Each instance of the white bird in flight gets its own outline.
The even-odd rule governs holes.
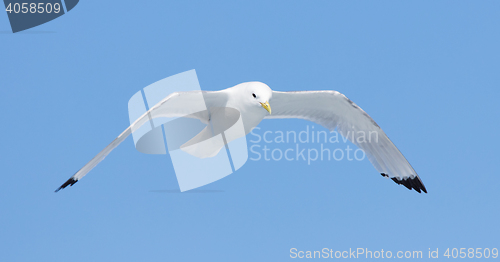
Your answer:
[[[336,128],[342,135],[348,134],[347,138],[366,153],[370,161],[375,168],[383,177],[391,179],[398,184],[403,185],[410,190],[428,192],[416,172],[406,159],[372,118],[358,106],[342,94],[336,91],[308,91],[286,92],[273,91],[269,86],[260,82],[245,82],[230,88],[218,91],[173,92],[140,117],[82,168],[57,189],[56,192],[68,186],[72,186],[89,172],[134,131],[145,123],[149,122],[149,117],[187,117],[199,119],[208,126],[192,139],[186,143],[192,145],[204,140],[224,130],[224,125],[217,131],[210,129],[209,125],[225,117],[224,113],[220,114],[215,113],[221,108],[232,108],[239,111],[244,128],[239,137],[245,136],[264,119],[276,119],[295,118],[308,120],[321,125],[333,132]],[[217,145],[213,148],[196,148],[188,153],[202,158],[215,156],[222,147]],[[193,114],[190,107],[202,94],[207,110]],[[375,132],[378,140],[374,141],[358,138],[362,135]],[[226,143],[230,142],[238,137],[231,137]]]

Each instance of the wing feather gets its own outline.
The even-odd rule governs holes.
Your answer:
[[[337,129],[340,134],[347,138],[354,144],[365,151],[369,160],[378,172],[383,176],[416,191],[427,191],[416,172],[402,154],[379,126],[369,115],[353,102],[342,94],[336,91],[311,91],[283,92],[273,91],[273,95],[270,103],[272,107],[272,114],[265,117],[267,119],[297,118],[311,121],[321,125],[327,128],[331,131]]]
[[[227,101],[225,93],[218,91],[192,91],[190,92],[174,92],[165,98],[141,116],[100,152],[78,171],[57,189],[54,191],[56,192],[74,184],[88,173],[132,133],[144,124],[149,122],[151,118],[168,117],[189,117],[198,119],[207,124],[209,120],[208,112],[204,109],[215,106],[224,106]]]

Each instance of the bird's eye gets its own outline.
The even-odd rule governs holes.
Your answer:
[[[256,97],[255,93],[252,93],[252,95],[255,99]]]

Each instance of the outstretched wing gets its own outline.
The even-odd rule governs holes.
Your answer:
[[[224,106],[227,101],[225,93],[218,91],[193,91],[191,92],[176,92],[171,94],[165,98],[140,117],[114,140],[77,172],[57,189],[54,191],[57,192],[66,187],[74,184],[89,172],[99,163],[115,148],[121,143],[133,132],[153,118],[164,117],[186,117],[195,118],[207,124],[209,119],[207,108],[218,106]]]
[[[365,151],[371,163],[382,176],[390,178],[398,184],[402,184],[409,189],[414,189],[418,192],[427,191],[416,172],[402,154],[372,118],[357,105],[342,94],[335,91],[315,91],[281,92],[273,91],[273,95],[270,103],[272,107],[272,114],[265,117],[270,119],[289,118],[297,118],[312,121],[325,127],[332,131],[337,128],[338,132],[348,139],[354,144]]]

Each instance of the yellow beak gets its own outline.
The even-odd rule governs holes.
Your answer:
[[[271,108],[269,103],[267,102],[263,103],[260,103],[262,107],[268,111],[270,115],[271,113]]]

